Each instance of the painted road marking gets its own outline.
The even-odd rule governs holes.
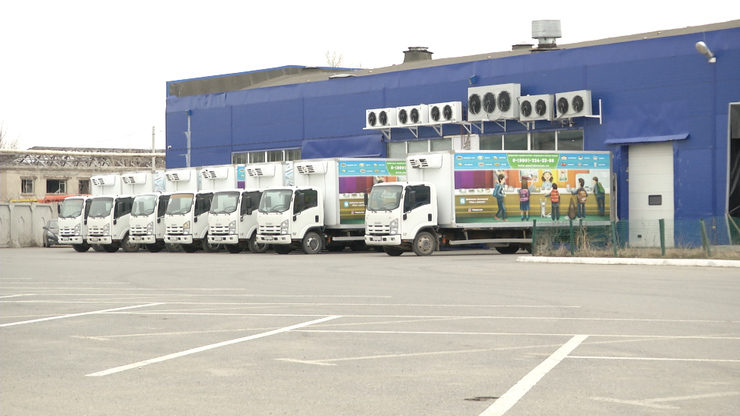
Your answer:
[[[589,335],[576,335],[563,345],[512,387],[483,412],[480,416],[498,416],[503,415],[515,405],[532,387],[582,343]]]
[[[96,377],[105,376],[165,361],[217,348],[257,339],[290,331],[295,329],[336,319],[342,317],[335,315],[297,324],[275,330],[217,343],[199,347],[146,360],[97,372],[85,375],[91,377]]]
[[[139,305],[110,309],[101,310],[81,313],[72,314],[68,314],[37,319],[22,321],[0,324],[0,327],[7,327],[34,323],[76,317],[88,315],[101,314],[118,311],[131,309],[148,307],[153,306],[161,305],[164,303],[148,303],[150,304]]]
[[[14,298],[19,297],[29,296],[33,296],[36,294],[14,294],[16,295],[12,295],[0,296],[0,299]]]
[[[646,361],[665,361],[688,362],[715,362],[736,363],[740,363],[740,359],[716,359],[694,358],[677,358],[655,357],[648,357],[604,356],[570,356],[567,358],[578,359],[603,360],[623,360]]]
[[[680,409],[680,407],[659,403],[666,403],[680,401],[695,400],[724,397],[740,395],[740,392],[734,391],[730,392],[723,392],[695,395],[670,397],[639,400],[625,400],[603,397],[590,397],[591,400],[620,404],[624,404],[657,409],[674,410]]]

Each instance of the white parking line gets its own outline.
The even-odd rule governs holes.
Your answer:
[[[726,397],[740,395],[740,392],[734,391],[729,392],[723,392],[703,394],[698,395],[680,396],[659,398],[639,400],[626,400],[604,397],[590,397],[591,400],[622,404],[659,409],[672,410],[681,409],[677,406],[658,404],[660,403],[664,403],[680,401],[705,399]]]
[[[299,328],[336,319],[342,317],[335,315],[293,325],[275,330],[253,335],[217,343],[199,347],[158,357],[93,373],[85,375],[89,377],[96,377],[105,376],[149,365],[213,349],[261,338],[286,332]]]
[[[37,319],[22,321],[0,324],[0,327],[7,327],[27,324],[48,321],[52,320],[63,319],[82,316],[88,315],[99,314],[118,311],[153,306],[161,305],[164,303],[151,303],[149,304],[139,305],[110,309],[101,310],[88,312],[55,316]]]
[[[18,297],[29,296],[34,296],[34,294],[14,294],[16,295],[12,295],[0,296],[0,299],[14,298]]]
[[[611,356],[570,356],[567,358],[578,359],[603,360],[612,360],[655,361],[665,361],[688,362],[713,362],[736,363],[740,363],[740,359],[718,359],[696,358],[678,358],[656,357],[643,357]]]
[[[503,415],[515,405],[532,387],[565,358],[586,339],[589,335],[576,335],[563,345],[512,387],[483,412],[480,416],[498,416]]]

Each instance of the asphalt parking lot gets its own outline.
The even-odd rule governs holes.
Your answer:
[[[737,269],[687,267],[517,263],[515,257],[482,250],[440,253],[430,257],[390,257],[381,253],[274,254],[180,253],[76,253],[70,248],[0,249],[0,407],[2,415],[153,415],[625,415],[737,415],[740,408],[740,276]]]

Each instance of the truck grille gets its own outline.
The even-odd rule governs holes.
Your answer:
[[[229,228],[227,225],[223,225],[217,226],[218,225],[214,225],[209,227],[209,234],[212,235],[228,235],[229,233]]]
[[[280,225],[260,225],[259,228],[258,233],[264,235],[280,235]]]
[[[390,232],[390,225],[388,224],[368,224],[366,225],[367,229],[367,233],[373,235],[388,235]]]
[[[147,232],[146,227],[142,226],[132,226],[130,229],[130,234],[133,235],[147,235]]]
[[[62,227],[64,228],[60,228],[60,235],[63,236],[76,236],[80,234],[76,232],[75,232],[73,227]]]
[[[183,227],[181,226],[167,226],[166,229],[166,234],[170,235],[174,235],[183,234]]]
[[[91,236],[104,236],[106,235],[102,227],[94,226],[92,226],[88,228],[88,235]]]

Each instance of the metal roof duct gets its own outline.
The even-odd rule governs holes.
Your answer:
[[[536,20],[532,22],[532,38],[538,40],[538,46],[532,51],[557,50],[556,39],[562,37],[561,30],[561,24],[560,20]]]

